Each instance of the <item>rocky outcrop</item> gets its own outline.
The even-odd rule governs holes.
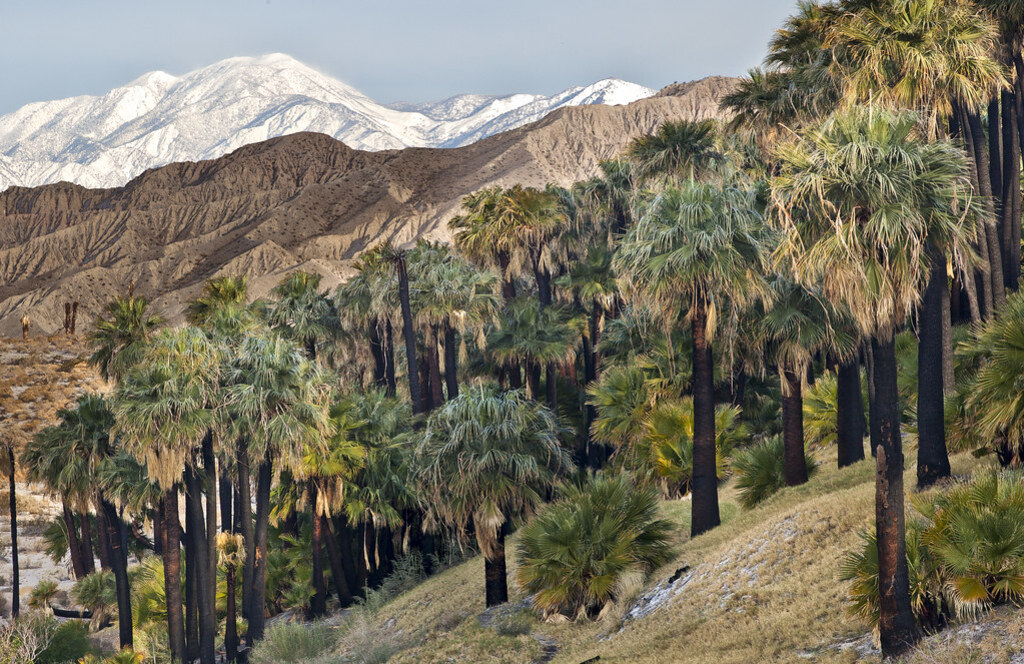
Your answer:
[[[301,133],[248,145],[216,160],[172,164],[146,172],[119,189],[88,189],[66,182],[34,188],[12,188],[0,193],[0,335],[20,333],[19,318],[28,312],[37,331],[49,333],[62,328],[64,302],[80,302],[79,320],[86,324],[102,311],[103,304],[132,285],[174,319],[209,277],[240,272],[250,276],[256,296],[263,294],[290,269],[320,271],[331,286],[348,276],[352,258],[385,238],[402,245],[420,238],[448,239],[446,225],[464,195],[493,184],[565,185],[597,174],[598,161],[616,155],[632,137],[650,131],[665,120],[717,116],[717,102],[729,79],[714,78],[683,85],[671,92],[623,106],[586,106],[561,108],[540,121],[458,149],[417,148],[372,152],[354,150],[323,134]]]

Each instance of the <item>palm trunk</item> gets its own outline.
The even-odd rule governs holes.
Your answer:
[[[266,565],[272,474],[272,458],[268,452],[260,464],[258,470],[256,504],[256,520],[254,532],[254,559],[249,622],[249,628],[247,634],[247,644],[250,648],[263,638],[265,629],[266,577]]]
[[[310,605],[310,618],[316,619],[326,614],[327,590],[323,570],[323,519],[319,512],[319,490],[314,482],[311,487],[310,505],[312,516],[311,544],[312,548],[312,576],[314,592]]]
[[[213,443],[213,431],[209,429],[201,442],[202,478],[198,477],[205,499],[205,536],[203,540],[202,556],[205,567],[200,586],[200,600],[201,640],[203,644],[204,654],[208,653],[210,664],[215,664],[215,642],[218,631],[218,621],[216,609],[217,571],[217,549],[216,545],[218,512],[217,471]],[[202,664],[207,664],[205,657]],[[315,343],[313,347],[315,353]]]
[[[545,369],[545,379],[546,399],[547,405],[553,412],[557,413],[558,409],[557,388],[557,372],[554,363],[548,363]]]
[[[337,541],[331,527],[331,521],[324,515],[320,516],[323,536],[327,546],[328,558],[331,569],[332,577],[338,597],[340,606],[344,608],[352,604],[353,599],[339,549]]]
[[[1015,79],[1015,93],[1004,93],[1003,105],[1010,105],[1003,113],[1003,144],[1004,150],[1003,169],[1004,173],[1003,186],[1003,216],[1006,220],[1004,235],[1007,245],[1004,275],[1006,287],[1013,291],[1017,291],[1020,276],[1021,244],[1021,210],[1020,165],[1022,138],[1024,134],[1024,125],[1020,122],[1022,95],[1020,76]],[[1015,59],[1020,61],[1020,55],[1016,54]]]
[[[900,411],[894,341],[872,338],[877,417],[873,421],[879,443],[876,452],[876,523],[879,575],[879,603],[880,607],[879,630],[883,657],[896,656],[910,649],[920,638],[910,601],[909,588],[909,574],[906,553],[905,518],[903,479],[904,462],[900,426]]]
[[[9,468],[9,509],[11,541],[12,586],[11,613],[12,618],[16,618],[20,611],[20,580],[17,514],[16,469],[16,461],[13,446],[8,445],[7,449]]]
[[[707,338],[707,318],[706,303],[701,295],[695,300],[691,314],[691,326],[693,342],[693,402],[694,412],[691,537],[699,535],[719,525],[720,521],[717,486],[717,472],[714,391],[714,372],[711,341]]]
[[[386,369],[386,363],[384,355],[384,347],[380,332],[380,323],[378,317],[373,317],[368,321],[369,335],[369,345],[374,367],[373,372],[375,385],[380,388],[387,388]]]
[[[396,393],[396,386],[394,349],[393,328],[390,319],[387,319],[385,329],[384,352],[385,363],[386,395],[393,397]]]
[[[505,535],[502,527],[497,528],[496,542],[491,557],[485,555],[484,559],[485,567],[485,590],[486,606],[490,607],[506,603],[508,599],[507,572],[505,550]]]
[[[183,615],[180,561],[180,544],[181,534],[179,518],[178,491],[176,486],[165,491],[163,499],[164,535],[163,551],[165,594],[167,606],[167,613],[169,645],[172,660],[179,662],[187,661]]]
[[[948,282],[946,288],[946,295],[940,304],[942,320],[941,339],[943,352],[942,359],[942,371],[943,393],[947,396],[952,394],[955,390],[955,368],[952,341],[952,322],[951,301]]]
[[[989,179],[994,203],[1001,202],[1003,197],[1002,186],[1002,136],[999,97],[995,95],[987,105],[988,133],[989,170]]]
[[[126,553],[122,547],[120,519],[114,506],[105,499],[101,499],[100,506],[103,511],[108,530],[104,535],[110,543],[112,569],[115,581],[118,610],[118,626],[120,649],[131,648],[133,644],[133,629],[129,581],[127,573],[127,560]]]
[[[183,542],[185,557],[185,639],[188,661],[191,662],[199,657],[198,591],[197,574],[199,566],[196,559],[196,553],[195,504],[189,494],[192,483],[190,477],[192,470],[187,467],[183,473],[184,511],[185,516]]]
[[[924,488],[951,474],[944,430],[944,402],[943,359],[945,351],[942,338],[942,305],[948,298],[945,265],[945,255],[939,250],[929,245],[927,249],[931,263],[931,273],[919,313],[918,390],[917,412],[918,420],[918,451],[917,468],[918,488]]]
[[[871,344],[867,343],[864,348],[865,368],[866,366],[868,389],[868,400],[869,410],[868,415],[870,451],[872,458],[876,456],[876,451],[880,442],[877,437],[878,431],[876,421],[879,410],[877,407],[877,402],[875,388],[876,383],[875,378],[875,366],[873,349]]]
[[[95,558],[92,537],[91,519],[87,510],[80,514],[81,528],[82,535],[80,541],[83,565],[86,575],[93,573],[95,570]]]
[[[216,615],[211,611],[209,596],[216,588],[216,582],[210,578],[209,567],[209,546],[207,530],[207,519],[203,512],[202,491],[203,482],[198,469],[189,469],[186,473],[186,502],[190,507],[187,527],[189,536],[187,542],[193,549],[191,560],[196,571],[190,575],[190,570],[186,567],[186,575],[192,577],[193,598],[197,617],[198,647],[198,656],[202,664],[215,664]]]
[[[783,371],[784,387],[782,397],[783,440],[784,446],[784,478],[787,486],[796,486],[807,482],[808,478],[804,444],[802,390],[801,379],[797,372],[789,369]]]
[[[444,347],[445,367],[444,374],[448,400],[454,399],[459,395],[458,380],[458,354],[456,334],[454,328],[446,322],[444,334]]]
[[[408,275],[405,254],[401,252],[396,260],[399,289],[400,304],[403,321],[403,329],[408,365],[407,369],[409,387],[413,413],[417,414],[425,412],[419,381],[419,366],[417,360],[415,332],[411,310]]]
[[[248,451],[248,440],[243,436],[237,443],[236,458],[237,484],[238,499],[237,504],[237,513],[245,551],[245,559],[243,563],[242,592],[242,608],[243,618],[249,620],[251,593],[255,555],[251,494],[250,463]]]
[[[856,359],[852,359],[840,364],[837,371],[837,433],[838,467],[842,468],[865,459],[863,443],[865,425],[861,390],[860,367]]]
[[[99,492],[95,491],[93,497],[94,506],[96,511],[97,531],[97,541],[99,557],[101,569],[108,570],[112,569],[109,538],[107,537],[108,527],[106,520],[106,516],[101,507],[99,496]]]
[[[431,399],[433,407],[440,407],[444,402],[444,396],[440,365],[439,342],[440,338],[438,326],[431,325],[429,331],[427,342],[428,342],[429,385],[430,389]]]
[[[226,593],[225,633],[224,640],[227,662],[235,662],[238,658],[238,642],[236,608],[236,567],[232,564],[228,564],[225,571]]]
[[[83,578],[86,574],[84,564],[82,557],[82,550],[78,534],[78,527],[75,521],[74,515],[68,506],[66,502],[62,502],[62,517],[67,538],[70,561],[76,580]]]
[[[984,228],[986,236],[991,266],[989,274],[993,296],[993,306],[996,310],[1001,308],[1005,300],[1004,265],[1004,253],[1000,247],[999,234],[996,225],[996,217],[989,178],[985,177],[990,171],[988,154],[985,148],[984,133],[978,111],[970,110],[967,115],[973,146],[979,192],[985,209]],[[944,257],[942,263],[945,268]]]

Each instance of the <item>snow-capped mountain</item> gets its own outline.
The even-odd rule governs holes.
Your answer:
[[[528,94],[502,96],[460,95],[434,103],[382,105],[348,85],[319,72],[286,55],[231,58],[179,77],[154,71],[102,96],[84,96],[30,104],[0,118],[0,191],[12,185],[32,186],[65,180],[92,187],[119,186],[149,168],[176,161],[216,158],[240,146],[295,132],[310,131],[328,134],[354,148],[376,150],[410,147],[456,147],[537,120],[559,107],[586,104],[625,104],[652,95],[655,90],[616,79],[606,79],[585,87],[574,87],[550,97]]]

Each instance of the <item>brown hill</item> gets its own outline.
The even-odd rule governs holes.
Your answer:
[[[114,295],[125,292],[130,283],[174,319],[207,278],[236,272],[250,276],[256,296],[265,293],[284,273],[297,268],[323,273],[327,286],[346,278],[352,258],[384,238],[403,245],[418,238],[447,239],[446,223],[466,194],[492,184],[565,185],[596,174],[598,162],[619,152],[631,137],[648,132],[665,120],[717,116],[717,101],[732,82],[718,76],[686,84],[676,84],[654,97],[625,106],[584,106],[559,109],[538,122],[459,148],[364,152],[351,149],[326,135],[303,133],[249,145],[216,160],[178,163],[147,171],[120,189],[89,189],[66,183],[30,188],[12,188],[0,193],[0,335],[20,334],[19,318],[28,312],[35,332],[51,333],[62,328],[64,302],[80,301],[79,321],[87,325]]]

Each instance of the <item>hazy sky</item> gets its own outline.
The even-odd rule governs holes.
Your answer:
[[[362,2],[311,0],[0,0],[0,59],[4,72],[0,95],[0,114],[27,103],[82,94],[100,94],[157,68],[178,75],[231,56],[284,52],[352,85],[381,102],[428,101],[460,93],[550,92],[612,76],[655,87],[712,74],[738,75],[760,62],[771,33],[795,6],[795,0],[437,0],[366,0]]]

